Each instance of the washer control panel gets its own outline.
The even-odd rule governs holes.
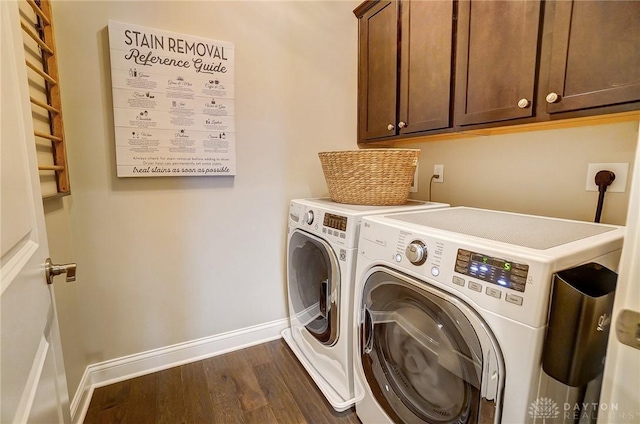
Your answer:
[[[502,287],[512,289],[519,292],[524,292],[526,287],[526,283],[529,270],[529,266],[525,264],[521,264],[484,254],[463,249],[458,249],[455,267],[455,272],[487,282]],[[495,296],[495,294],[489,294]]]
[[[549,301],[554,272],[590,261],[616,266],[622,242],[623,228],[617,228],[552,247],[534,247],[506,242],[497,236],[520,240],[526,236],[513,233],[522,224],[529,224],[531,219],[541,225],[534,232],[543,231],[546,238],[550,229],[540,229],[547,223],[559,226],[564,232],[577,229],[593,230],[593,224],[576,222],[558,221],[552,218],[533,218],[516,214],[459,208],[452,208],[417,213],[368,216],[363,218],[360,233],[356,277],[356,284],[361,285],[365,276],[374,269],[385,268],[404,273],[408,283],[433,287],[458,298],[488,317],[502,316],[537,329],[547,324]],[[495,226],[486,228],[488,236],[484,237],[471,232],[490,212]],[[526,241],[531,244],[536,235],[528,231]],[[424,262],[418,264],[426,253]],[[427,250],[422,253],[422,244]]]
[[[523,261],[515,261],[469,248],[460,244],[435,237],[429,237],[401,230],[391,237],[396,243],[392,259],[399,267],[418,272],[439,282],[457,289],[474,299],[477,303],[489,308],[501,307],[501,303],[508,303],[520,309],[525,302],[525,290],[532,279],[531,266]],[[388,240],[379,232],[373,232],[377,236],[368,239],[384,250],[388,245]],[[365,222],[365,228],[368,234],[369,224]]]
[[[378,223],[376,216],[363,219],[358,247],[358,273],[364,273],[373,266],[388,265],[391,269],[403,272],[416,278],[416,283],[434,286],[448,293],[456,295],[479,310],[489,311],[525,324],[535,326],[544,325],[546,318],[546,306],[551,275],[546,262],[533,258],[529,259],[518,252],[513,253],[485,245],[471,238],[457,237],[444,233],[419,232]]]

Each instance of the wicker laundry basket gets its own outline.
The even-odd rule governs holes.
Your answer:
[[[348,151],[319,152],[319,156],[331,199],[335,202],[362,205],[401,205],[407,202],[410,187],[412,183],[420,151],[419,149],[396,149],[367,149]]]

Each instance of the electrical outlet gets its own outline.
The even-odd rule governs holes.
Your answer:
[[[414,174],[412,183],[409,191],[415,193],[418,191],[418,177],[419,163],[420,162],[416,163],[416,168]]]
[[[442,164],[434,164],[433,175],[438,175],[438,177],[433,179],[433,182],[438,183],[443,183],[444,181],[444,165]]]
[[[626,190],[627,180],[629,168],[629,163],[589,163],[588,166],[586,180],[586,191],[598,191],[598,187],[595,183],[595,175],[602,170],[608,170],[614,172],[615,176],[615,179],[611,185],[607,188],[606,192],[625,192]]]

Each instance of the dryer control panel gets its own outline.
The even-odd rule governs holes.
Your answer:
[[[344,216],[339,215],[326,212],[324,215],[323,224],[324,226],[338,230],[343,232],[347,230],[347,226],[348,218]]]

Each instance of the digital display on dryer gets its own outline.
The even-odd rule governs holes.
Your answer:
[[[472,277],[503,287],[512,289],[521,292],[525,291],[527,277],[528,275],[529,266],[482,254],[462,249],[458,249],[455,271],[462,274]]]
[[[329,213],[325,213],[323,221],[323,225],[330,228],[336,229],[340,231],[346,231],[347,225],[347,217],[342,216]]]

